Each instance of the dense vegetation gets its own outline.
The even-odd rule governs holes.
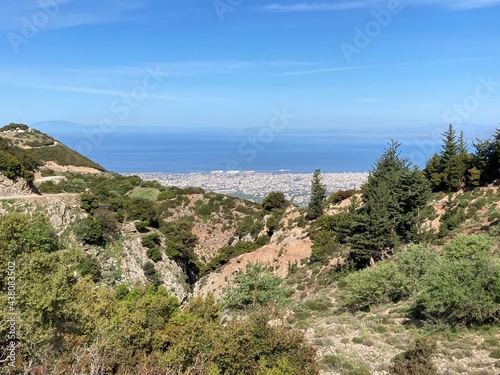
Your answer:
[[[18,147],[14,146],[12,142],[6,139],[0,137],[0,172],[8,178],[15,179],[20,176],[30,182],[34,181],[34,175],[32,171],[40,165],[40,161],[34,158],[25,150]]]
[[[21,214],[8,214],[0,218],[1,267],[7,270],[8,263],[15,261],[16,299],[17,360],[12,373],[25,371],[51,373],[69,372],[98,374],[111,373],[141,373],[145,367],[151,373],[181,373],[218,374],[317,374],[314,352],[299,332],[267,325],[268,313],[261,311],[250,312],[248,319],[241,319],[234,315],[230,323],[222,324],[219,307],[211,297],[193,299],[182,311],[176,298],[169,295],[162,286],[137,286],[121,284],[114,288],[98,282],[99,278],[92,265],[79,250],[68,248],[60,250],[54,230],[42,219],[31,219]],[[8,275],[3,275],[0,281],[2,290],[0,314],[4,322],[10,317],[7,300]],[[8,326],[1,325],[2,351],[7,349]],[[279,281],[266,288],[271,295],[280,294]],[[9,373],[8,367],[4,367],[1,373]],[[157,244],[154,236],[147,240]],[[267,275],[263,280],[274,277]]]

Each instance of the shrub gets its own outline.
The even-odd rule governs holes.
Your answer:
[[[179,194],[184,195],[205,194],[205,192],[203,188],[197,187],[187,187],[185,188],[179,189]]]
[[[103,235],[101,222],[92,218],[85,218],[76,223],[74,228],[74,232],[78,239],[82,241],[87,244],[100,244],[102,240],[102,235]]]
[[[93,216],[96,220],[100,222],[102,226],[103,234],[106,238],[112,237],[118,235],[120,232],[118,220],[113,212],[107,209],[99,208],[94,211]]]
[[[147,222],[149,226],[156,228],[159,226],[159,222],[157,210],[155,203],[150,200],[142,198],[133,198],[127,199],[124,203],[124,208],[130,220],[136,220],[143,221]]]
[[[30,252],[38,251],[47,252],[53,252],[59,249],[58,239],[53,227],[42,218],[37,218],[36,220],[32,221],[23,234],[23,238],[22,241],[25,251]]]
[[[266,224],[267,228],[267,232],[269,236],[272,236],[274,233],[275,232],[280,229],[281,216],[279,215],[272,215],[271,217],[267,219]]]
[[[154,265],[152,262],[148,261],[143,265],[143,269],[146,279],[152,284],[157,287],[157,286],[161,285],[161,281],[158,275]]]
[[[339,203],[351,197],[356,194],[356,190],[352,189],[348,189],[350,190],[339,190],[330,195],[327,199],[327,204],[332,204],[334,205]]]
[[[0,172],[5,176],[10,179],[15,179],[22,176],[23,171],[23,167],[20,162],[17,158],[3,151],[0,151]]]
[[[484,256],[488,254],[494,240],[489,235],[466,235],[460,234],[455,237],[444,246],[443,251],[444,256],[451,259],[471,259]]]
[[[256,248],[259,248],[268,244],[269,244],[271,238],[267,235],[262,235],[258,237],[257,238],[254,243]]]
[[[394,262],[387,261],[383,261],[371,268],[364,269],[348,275],[343,281],[345,288],[341,295],[341,300],[344,306],[353,309],[366,309],[373,305],[397,301],[405,295],[405,279]]]
[[[77,267],[78,270],[82,276],[90,275],[91,276],[93,281],[95,282],[99,281],[102,277],[101,272],[101,267],[97,259],[88,255],[86,255],[84,259]]]
[[[142,242],[141,240],[143,246],[151,249],[161,244],[161,240],[159,235],[156,233],[152,233],[142,238]]]
[[[322,230],[314,234],[313,239],[313,243],[312,250],[310,258],[310,263],[320,262],[324,263],[329,261],[332,257],[339,257],[341,254],[341,245],[336,239],[335,235],[333,231],[326,230]]]
[[[425,276],[423,291],[417,294],[414,306],[414,311],[418,316],[439,321],[451,325],[461,324],[486,323],[500,318],[500,259],[490,255],[484,255],[473,259],[461,259],[445,258],[433,266]]]
[[[205,221],[209,219],[211,216],[212,212],[218,212],[219,210],[219,205],[214,200],[210,199],[207,205],[201,200],[197,200],[194,204],[194,212],[199,216]]]
[[[397,265],[400,271],[404,276],[406,280],[405,282],[406,296],[408,296],[413,293],[421,290],[424,276],[429,269],[437,262],[439,261],[439,256],[437,252],[429,249],[422,245],[411,244],[404,250],[398,253],[397,254]]]
[[[238,225],[235,231],[235,235],[237,235],[239,239],[241,239],[249,234],[253,237],[257,236],[260,233],[264,226],[262,222],[259,218],[255,218],[251,216],[246,216]]]
[[[458,227],[461,223],[465,221],[466,217],[465,212],[463,208],[457,206],[453,208],[446,211],[441,218],[441,223],[439,235],[443,237],[449,234],[449,232]]]
[[[162,259],[162,257],[160,249],[158,247],[154,247],[147,250],[147,255],[149,259],[156,263]]]
[[[40,171],[41,176],[44,177],[54,176],[55,175],[55,171],[50,169],[44,169]]]
[[[271,192],[265,197],[263,201],[262,206],[266,211],[270,211],[276,209],[282,209],[286,207],[287,206],[287,202],[285,196],[282,192],[276,191],[272,191],[274,192]]]
[[[494,350],[490,352],[489,357],[491,358],[500,359],[500,349],[494,349]]]
[[[63,190],[59,184],[57,184],[52,181],[44,181],[42,182],[37,184],[37,187],[39,191],[43,194],[58,194],[63,192]]]
[[[436,344],[429,340],[421,337],[417,337],[407,350],[393,358],[393,363],[390,369],[390,372],[395,375],[432,375],[438,373],[432,362],[432,356],[434,355]]]
[[[81,208],[90,213],[96,209],[99,208],[99,201],[97,196],[93,194],[89,193],[82,193],[80,197],[81,197]]]
[[[157,197],[158,202],[159,201],[168,200],[175,198],[177,194],[173,190],[169,189],[160,193]]]
[[[149,222],[145,221],[138,221],[140,222],[136,222],[135,225],[136,230],[141,233],[145,233],[149,231],[148,226],[149,226]]]
[[[262,264],[258,263],[256,264],[247,264],[245,274],[241,270],[236,276],[234,282],[231,287],[227,288],[224,292],[221,302],[221,306],[226,309],[233,310],[242,310],[250,308],[260,308],[265,305],[272,304],[280,306],[283,305],[290,292],[287,288],[281,286],[282,280],[279,276],[274,275],[270,272],[265,270]]]
[[[316,299],[312,299],[314,300],[309,300],[304,302],[303,305],[310,310],[313,311],[323,312],[329,310],[330,306],[332,305],[330,301],[326,300]]]

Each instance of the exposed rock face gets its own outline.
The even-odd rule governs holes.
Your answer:
[[[289,207],[285,212],[280,223],[281,229],[275,232],[271,238],[270,243],[253,252],[244,254],[232,259],[223,267],[217,271],[209,274],[197,282],[194,287],[193,295],[205,295],[212,293],[217,300],[221,297],[225,288],[230,285],[238,272],[246,269],[247,264],[252,263],[263,263],[264,265],[272,267],[274,273],[282,277],[286,276],[291,265],[300,263],[304,258],[310,257],[312,250],[312,243],[306,230],[302,228],[291,225],[300,215],[299,211],[293,207]],[[264,228],[261,234],[265,233],[266,229]],[[251,236],[245,240],[252,240]]]
[[[0,196],[4,197],[5,196],[18,196],[38,194],[39,195],[40,193],[33,184],[29,183],[22,178],[17,178],[16,180],[12,180],[6,177],[0,173]]]
[[[298,239],[298,237],[291,237],[279,244],[273,243],[264,246],[254,252],[241,255],[233,259],[220,270],[208,275],[196,283],[193,293],[195,295],[206,295],[209,293],[213,293],[216,300],[220,298],[224,290],[233,280],[236,274],[241,270],[245,270],[247,264],[259,262],[274,268],[274,273],[283,277],[288,273],[288,267],[294,263],[299,264],[301,260],[310,256],[311,252],[312,242],[308,239]]]
[[[80,208],[80,199],[78,194],[59,194],[57,195],[33,195],[20,199],[16,199],[14,203],[8,204],[0,205],[0,215],[4,214],[10,211],[14,211],[30,215],[31,216],[37,213],[43,212],[43,213],[55,230],[59,236],[78,220],[88,215]],[[10,210],[6,206],[11,206]]]
[[[132,283],[137,282],[145,283],[147,280],[143,270],[143,265],[150,260],[146,254],[146,249],[142,246],[140,238],[136,237],[134,238],[126,239],[123,244],[124,251],[121,258],[121,269],[126,280]],[[155,263],[155,268],[163,285],[169,293],[176,296],[180,302],[184,301],[187,297],[187,292],[183,283],[184,277],[182,270],[176,263],[170,260],[163,254],[163,259]]]

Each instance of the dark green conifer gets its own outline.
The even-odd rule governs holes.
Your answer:
[[[311,186],[311,191],[310,200],[308,206],[307,217],[310,221],[318,218],[323,214],[324,206],[326,198],[326,186],[322,182],[321,176],[320,169],[316,169],[313,175]]]

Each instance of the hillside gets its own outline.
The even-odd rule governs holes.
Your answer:
[[[105,171],[103,167],[64,145],[48,135],[22,124],[10,124],[0,128],[0,150],[6,152],[20,160],[30,160],[32,165],[26,165],[26,169],[33,171],[33,169],[38,168],[43,171],[51,171],[72,170],[72,168],[87,168],[89,172],[101,172]]]
[[[376,374],[497,374],[500,367],[500,274],[499,243],[500,197],[496,183],[431,192],[423,174],[400,161],[395,144],[385,151],[362,191],[338,191],[322,203],[319,216],[290,204],[281,192],[269,192],[262,204],[192,188],[179,188],[107,172],[62,146],[56,159],[39,159],[33,149],[49,155],[58,142],[46,135],[15,125],[1,131],[3,152],[10,155],[14,180],[32,180],[41,195],[0,199],[0,264],[6,269],[15,262],[16,315],[16,360],[1,372],[124,374]],[[9,278],[0,279],[2,319],[8,317]],[[75,160],[70,169],[59,169],[66,160]],[[2,341],[3,359],[10,343]],[[2,326],[2,336],[7,337],[8,329]]]

